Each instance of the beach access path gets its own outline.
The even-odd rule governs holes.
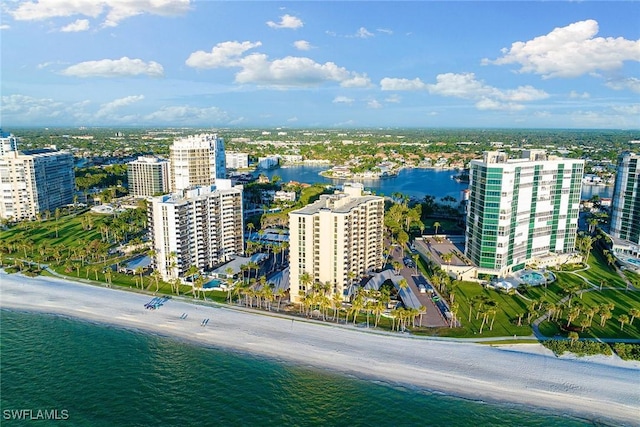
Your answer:
[[[21,275],[8,275],[0,270],[0,308],[56,314],[169,336],[205,345],[262,356],[285,363],[293,363],[390,383],[442,392],[457,396],[485,401],[508,402],[529,407],[538,407],[614,424],[637,425],[640,418],[640,364],[604,356],[584,358],[566,357],[558,358],[538,344],[492,346],[473,343],[436,340],[399,333],[379,332],[350,325],[337,325],[224,306],[199,305],[174,298],[166,302],[158,309],[146,309],[144,305],[152,299],[150,295],[76,283],[52,277],[29,278]]]

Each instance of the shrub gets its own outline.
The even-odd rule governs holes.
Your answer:
[[[607,344],[593,341],[577,341],[572,344],[570,340],[547,340],[542,342],[543,345],[553,351],[556,356],[559,356],[567,352],[573,353],[579,356],[603,354],[608,355],[612,355],[612,350]]]
[[[640,360],[640,344],[615,343],[613,345],[613,349],[617,355],[621,358],[625,360]]]

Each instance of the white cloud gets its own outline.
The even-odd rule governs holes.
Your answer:
[[[1,24],[0,26],[0,30],[6,30],[10,29],[10,25],[6,24]]]
[[[483,64],[520,64],[520,73],[532,73],[541,74],[543,78],[562,77],[576,77],[599,70],[607,71],[622,68],[624,61],[640,61],[640,41],[628,40],[621,37],[594,37],[599,31],[598,23],[594,20],[586,20],[571,24],[565,27],[556,28],[547,35],[540,36],[525,42],[519,41],[513,43],[509,49],[502,49],[503,56],[495,60],[483,59]]]
[[[88,30],[90,26],[89,21],[90,20],[84,19],[79,19],[74,22],[65,26],[60,29],[61,32],[79,32]]]
[[[612,80],[605,83],[606,86],[612,89],[617,90],[621,90],[628,89],[636,93],[640,93],[640,78],[630,77],[628,78]]]
[[[392,103],[399,103],[401,102],[401,98],[400,96],[396,94],[392,94],[385,99],[385,102]]]
[[[605,111],[606,112],[596,111],[576,111],[568,114],[565,122],[569,120],[577,127],[584,128],[597,128],[610,129],[614,128],[623,129],[637,129],[639,125],[637,113],[629,115],[627,112],[621,113],[614,110],[613,112]]]
[[[356,33],[355,33],[354,37],[361,38],[369,38],[374,36],[374,34],[370,32],[364,27],[360,27]]]
[[[293,43],[294,47],[298,49],[299,50],[307,51],[311,49],[312,48],[311,44],[307,41],[303,40],[298,40]]]
[[[332,102],[334,103],[338,103],[351,104],[354,102],[354,99],[344,96],[338,96],[334,98]]]
[[[14,19],[27,21],[42,20],[59,17],[66,17],[81,15],[96,18],[106,12],[103,26],[108,27],[118,26],[119,22],[127,18],[146,13],[154,15],[167,16],[182,15],[190,9],[190,0],[34,0],[20,3],[18,7],[9,12]]]
[[[22,125],[30,126],[37,125],[58,125],[62,126],[75,125],[107,125],[115,123],[137,125],[141,124],[158,125],[196,125],[200,126],[227,125],[240,122],[243,118],[238,118],[231,120],[226,112],[216,107],[197,107],[188,105],[166,106],[151,112],[137,112],[133,114],[123,114],[125,108],[146,99],[143,95],[128,96],[104,103],[91,109],[92,103],[87,100],[75,102],[62,101],[46,98],[38,98],[16,94],[2,97],[3,121],[13,126]],[[136,110],[141,110],[136,106]]]
[[[292,117],[288,119],[287,118],[287,122],[293,123],[298,121],[299,120],[298,118],[294,116],[295,117]]]
[[[383,107],[383,105],[378,101],[374,99],[367,102],[367,108],[375,109],[379,109]]]
[[[384,34],[391,35],[393,34],[393,31],[389,29],[381,28],[379,28],[375,31],[377,31]]]
[[[197,51],[192,53],[186,61],[187,65],[194,68],[207,68],[230,67],[238,66],[240,57],[248,50],[263,45],[260,41],[254,43],[247,41],[242,42],[232,41],[228,41],[219,43],[212,48],[211,52]]]
[[[569,98],[572,99],[586,99],[590,98],[590,94],[587,92],[580,93],[572,90],[569,94]]]
[[[229,120],[227,113],[217,107],[207,107],[203,108],[188,106],[169,106],[156,111],[143,117],[143,120],[151,124],[215,124],[226,124]]]
[[[115,60],[106,59],[95,61],[88,61],[73,65],[62,71],[62,74],[69,76],[84,77],[123,77],[143,75],[154,77],[162,77],[164,73],[163,67],[158,63],[153,61],[145,62],[140,59],[131,59],[126,57]]]
[[[394,90],[399,91],[403,91],[422,90],[427,89],[427,85],[418,78],[412,80],[400,78],[383,78],[380,82],[381,90],[385,91]]]
[[[338,82],[342,87],[363,87],[369,85],[370,81],[367,76],[352,72],[331,62],[327,62],[323,64],[318,63],[309,58],[303,57],[287,57],[270,61],[265,54],[251,54],[241,60],[242,69],[236,74],[236,83],[252,83],[260,85],[285,87],[302,86],[314,86],[330,81]]]
[[[269,27],[277,29],[296,29],[304,26],[303,22],[298,18],[288,14],[284,14],[286,15],[281,16],[281,19],[279,23],[273,22],[274,21],[269,21],[266,23]]]
[[[140,101],[144,99],[144,95],[133,95],[122,98],[116,99],[110,102],[103,104],[96,114],[97,117],[103,117],[108,116],[112,114],[117,110],[121,108],[132,104]]]
[[[629,105],[623,105],[612,107],[614,111],[624,114],[628,115],[632,115],[638,117],[640,116],[640,104],[633,104]]]
[[[349,71],[331,62],[320,64],[309,58],[289,56],[271,61],[265,54],[257,53],[242,56],[246,51],[255,47],[261,46],[260,42],[252,43],[247,41],[242,43],[234,41],[220,43],[214,47],[210,53],[200,51],[192,53],[186,61],[186,65],[197,68],[237,67],[241,69],[235,74],[235,81],[242,84],[251,83],[259,85],[277,87],[314,86],[330,81],[338,82],[342,87],[365,87],[370,85],[370,79],[364,74]]]
[[[510,102],[501,102],[494,99],[487,98],[483,98],[477,101],[475,105],[478,110],[491,110],[514,111],[518,111],[524,109],[523,105]]]
[[[418,78],[412,80],[397,78],[383,78],[380,83],[382,90],[387,91],[391,90],[400,91],[414,91],[425,90],[434,95],[467,99],[476,101],[476,108],[483,110],[518,110],[524,107],[519,103],[545,99],[549,97],[548,93],[530,86],[521,86],[515,89],[504,90],[488,85],[481,81],[477,80],[474,73],[447,73],[436,76],[436,84],[428,84],[423,82]]]
[[[1,97],[3,116],[3,122],[15,125],[32,125],[35,123],[48,125],[61,123],[63,121],[75,121],[82,117],[86,116],[84,109],[88,105],[88,101],[84,101],[76,103],[64,103],[48,98],[36,98],[29,96],[16,94]]]

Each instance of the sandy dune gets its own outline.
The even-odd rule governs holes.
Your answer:
[[[32,279],[0,272],[0,308],[54,313],[172,336],[214,346],[261,355],[276,359],[389,382],[433,390],[478,400],[508,402],[551,409],[595,420],[637,425],[640,419],[640,364],[609,357],[583,358],[557,358],[539,345],[497,347],[470,343],[418,338],[403,334],[381,333],[350,326],[339,326],[258,313],[227,307],[210,307],[173,299],[157,310],[146,310],[143,305],[151,300],[150,296],[41,277]],[[201,326],[203,319],[210,319],[206,326]]]

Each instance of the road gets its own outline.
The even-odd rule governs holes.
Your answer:
[[[448,326],[448,323],[441,314],[440,311],[432,301],[428,293],[421,294],[412,276],[416,275],[416,269],[407,267],[404,265],[403,260],[405,253],[403,249],[399,246],[393,246],[390,256],[391,259],[399,262],[402,266],[400,270],[400,273],[407,282],[409,286],[422,305],[428,309],[422,320],[422,326],[435,327],[441,327]],[[418,271],[418,275],[422,275]]]

